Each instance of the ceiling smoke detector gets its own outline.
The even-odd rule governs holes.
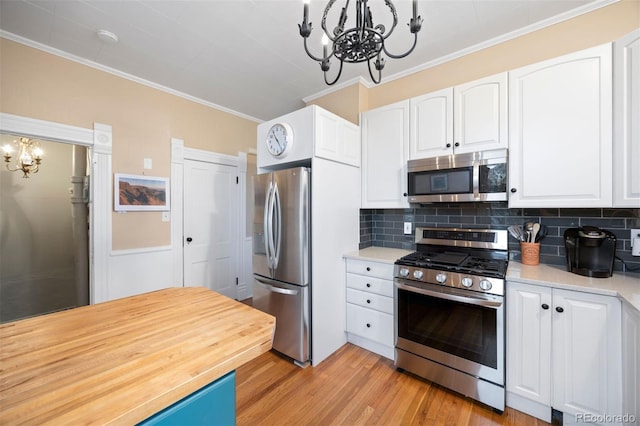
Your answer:
[[[116,44],[119,40],[118,36],[115,34],[109,31],[105,30],[99,30],[97,33],[98,38],[108,44]]]

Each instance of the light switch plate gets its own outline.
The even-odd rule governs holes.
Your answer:
[[[150,158],[144,158],[143,163],[143,165],[144,169],[148,170],[152,169],[152,159]]]
[[[168,211],[163,211],[162,214],[162,222],[169,222],[170,220],[170,212]]]
[[[412,233],[412,223],[410,222],[404,222],[404,234],[406,234],[408,235]]]

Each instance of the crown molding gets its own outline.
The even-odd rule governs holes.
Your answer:
[[[336,92],[354,84],[359,83],[363,85],[368,89],[373,88],[374,84],[360,76],[330,87],[314,94],[306,97],[301,100],[306,103],[310,102],[314,100],[332,93]]]

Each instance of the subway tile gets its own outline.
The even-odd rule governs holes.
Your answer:
[[[602,209],[597,209],[575,208],[561,208],[559,214],[560,216],[567,217],[602,217]]]
[[[522,210],[522,215],[526,217],[555,217],[559,216],[559,209],[555,208],[527,208]]]

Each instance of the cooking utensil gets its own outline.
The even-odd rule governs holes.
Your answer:
[[[512,225],[507,228],[510,234],[511,235],[517,240],[523,242],[521,241],[525,241],[524,236],[523,228],[519,225]]]
[[[531,242],[533,241],[531,237],[533,230],[533,228],[534,222],[528,221],[526,222],[525,222],[523,226],[525,242]]]
[[[541,224],[540,226],[540,230],[537,235],[535,241],[536,242],[538,242],[544,238],[547,234],[547,226]]]
[[[534,223],[533,225],[533,229],[531,235],[530,242],[536,242],[536,238],[538,233],[540,229],[540,224],[538,223]]]

